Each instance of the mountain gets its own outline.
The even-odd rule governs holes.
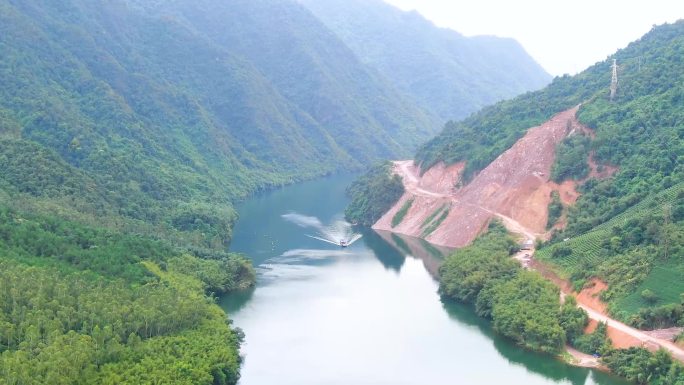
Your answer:
[[[231,204],[257,191],[342,170],[354,170],[383,157],[403,156],[434,132],[436,119],[413,105],[411,99],[357,59],[350,49],[302,6],[289,1],[220,1],[0,0],[0,293],[0,384],[181,383],[235,384],[239,378],[241,332],[234,329],[211,295],[253,286],[255,271],[247,258],[226,252],[237,216]]]
[[[239,380],[241,334],[216,304],[214,295],[255,285],[255,271],[246,257],[226,252],[237,216],[232,203],[261,190],[344,170],[357,170],[374,161],[390,157],[404,157],[435,132],[437,116],[415,104],[413,97],[366,63],[335,34],[302,5],[288,0],[174,0],[0,0],[0,374],[0,384],[139,384],[143,383],[234,384]]]
[[[304,8],[295,3],[283,0],[171,2],[135,1],[69,1],[57,3],[37,0],[17,2],[0,1],[2,24],[0,72],[0,129],[6,145],[19,154],[32,147],[46,155],[40,160],[47,162],[42,170],[27,170],[28,162],[14,162],[4,167],[2,180],[9,190],[43,198],[47,195],[16,183],[16,178],[61,169],[79,184],[90,186],[91,195],[61,188],[49,198],[78,201],[78,212],[88,212],[91,217],[122,216],[126,222],[153,223],[170,231],[192,232],[205,238],[204,244],[230,239],[231,201],[255,191],[305,178],[359,167],[380,158],[402,156],[435,131],[435,121],[373,71],[366,68],[343,43]],[[205,225],[218,228],[209,232],[194,231]]]
[[[442,121],[462,119],[483,107],[504,99],[516,96],[527,91],[539,89],[550,81],[550,75],[526,53],[519,43],[512,39],[484,36],[466,37],[453,30],[437,27],[416,12],[404,12],[380,0],[297,0],[308,8],[342,39],[363,62],[375,68],[401,90],[414,97],[422,108],[440,117]]]
[[[640,39],[575,76],[558,77],[547,87],[489,107],[460,122],[448,122],[442,133],[421,147],[416,155],[415,184],[426,189],[442,188],[444,195],[459,202],[433,202],[433,208],[446,206],[443,235],[456,240],[455,228],[448,230],[449,212],[456,218],[461,206],[479,216],[497,214],[506,222],[514,219],[531,233],[546,233],[547,240],[534,256],[549,263],[579,288],[602,280],[609,287],[602,295],[614,317],[640,328],[660,328],[682,324],[684,311],[680,296],[684,291],[684,119],[684,20],[656,27]],[[610,92],[613,59],[618,63],[617,93],[611,101]],[[399,213],[402,203],[408,206],[407,222],[398,226],[419,227],[420,221],[411,224],[412,209],[405,199],[392,209]],[[415,200],[416,209],[428,207]],[[389,228],[390,217],[380,224]],[[474,217],[467,225],[479,225]]]
[[[233,1],[229,3],[207,0],[196,2],[176,2],[148,8],[148,12],[177,20],[197,34],[247,60],[264,76],[292,106],[319,124],[333,142],[351,157],[347,160],[356,165],[394,153],[402,153],[415,147],[419,141],[435,132],[433,118],[413,105],[413,100],[401,94],[388,82],[361,63],[350,49],[309,12],[295,2],[284,0]],[[273,149],[263,149],[268,153],[278,153]],[[323,156],[316,161],[332,161]],[[324,147],[323,143],[313,142],[319,147]]]

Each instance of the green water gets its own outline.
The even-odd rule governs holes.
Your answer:
[[[242,350],[245,357],[240,385],[325,384],[525,384],[591,384],[614,385],[627,383],[606,374],[569,366],[551,357],[527,352],[493,333],[488,322],[477,317],[470,307],[440,301],[434,276],[442,250],[418,240],[365,231],[361,239],[346,249],[305,236],[317,234],[314,228],[304,227],[287,219],[296,216],[302,222],[318,220],[325,225],[340,219],[346,203],[344,188],[353,178],[337,176],[300,184],[256,197],[238,207],[241,217],[235,229],[232,250],[250,255],[259,273],[256,290],[223,298],[221,304],[247,336]]]

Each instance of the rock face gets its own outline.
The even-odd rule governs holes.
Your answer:
[[[403,177],[406,190],[400,201],[372,227],[377,230],[384,230],[427,239],[434,244],[450,247],[462,247],[470,243],[488,224],[493,218],[500,218],[510,230],[530,239],[543,236],[545,232],[552,191],[558,191],[564,204],[572,204],[579,196],[575,190],[576,182],[568,181],[558,184],[550,181],[550,171],[555,158],[556,146],[566,137],[578,131],[591,131],[576,120],[578,106],[556,115],[544,124],[529,129],[526,135],[483,170],[471,181],[464,185],[460,178],[465,164],[461,163],[449,166],[438,164],[420,176],[420,170],[410,161],[395,161],[395,172]],[[396,227],[391,226],[392,219],[405,203],[413,198],[413,203],[403,220]]]

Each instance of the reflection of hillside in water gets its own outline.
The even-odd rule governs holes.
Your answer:
[[[407,236],[379,230],[374,232],[386,243],[390,245],[394,252],[400,254],[402,258],[406,256],[411,256],[422,261],[427,271],[436,279],[438,279],[438,272],[444,258],[450,253],[452,249],[434,245],[422,239]],[[382,260],[380,254],[374,249],[378,258]]]
[[[568,383],[574,385],[587,385],[601,383],[623,383],[609,374],[569,365],[559,360],[549,359],[549,356],[529,351],[521,348],[511,341],[498,334],[493,330],[490,322],[478,316],[472,306],[442,299],[443,307],[449,316],[460,323],[477,328],[484,335],[490,339],[498,353],[511,364],[525,367],[529,372],[549,378],[559,383]],[[377,258],[389,269],[400,271],[407,255],[421,260],[426,269],[434,279],[438,281],[438,271],[444,259],[453,249],[435,246],[424,240],[380,230],[375,232],[371,230],[364,234],[364,240],[367,246],[373,250]]]
[[[559,360],[549,359],[550,356],[529,351],[520,347],[513,342],[498,334],[493,330],[491,323],[478,316],[472,306],[445,299],[441,299],[443,306],[449,316],[460,323],[476,328],[484,335],[492,340],[493,345],[499,353],[503,357],[511,364],[525,367],[529,372],[541,375],[560,383],[569,383],[573,385],[583,385],[607,383],[614,384],[631,384],[612,375],[598,371],[571,366]]]

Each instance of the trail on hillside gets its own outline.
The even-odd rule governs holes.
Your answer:
[[[419,187],[419,179],[412,160],[395,161],[395,172],[403,178],[406,192],[414,196],[447,200],[457,203],[472,206],[482,211],[500,218],[505,227],[511,232],[530,240],[536,240],[541,234],[527,228],[519,222],[508,216],[473,203],[460,201],[452,194],[429,190],[424,187]],[[640,341],[647,348],[659,347],[668,350],[675,359],[684,362],[684,350],[668,340],[657,338],[653,332],[647,332],[636,329],[614,319],[605,313],[598,311],[578,297],[578,306],[587,312],[589,318],[598,322],[606,322],[608,327],[628,335]],[[535,269],[536,262],[533,257],[535,249],[521,251],[515,258],[526,268]],[[563,295],[574,294],[568,285],[560,285]]]
[[[395,161],[395,172],[403,179],[406,192],[414,196],[419,196],[429,198],[445,199],[454,203],[472,207],[476,209],[498,217],[503,223],[509,231],[521,235],[527,239],[533,240],[541,235],[528,229],[513,218],[486,208],[476,203],[472,203],[458,199],[453,194],[443,193],[428,190],[419,186],[419,178],[413,165],[413,160],[405,160],[401,161]]]
[[[449,165],[439,163],[422,172],[411,160],[395,162],[395,172],[404,178],[406,192],[397,204],[375,223],[373,229],[384,230],[427,239],[431,243],[448,247],[462,247],[468,244],[480,234],[494,218],[498,217],[510,228],[527,239],[543,237],[546,232],[548,208],[553,190],[557,191],[563,203],[567,205],[573,203],[578,197],[575,181],[567,181],[559,184],[549,180],[558,144],[568,136],[592,131],[576,120],[577,107],[573,107],[554,116],[539,126],[531,127],[519,140],[466,183],[461,177],[466,167],[465,161]],[[393,223],[392,218],[411,199],[410,209],[399,224]]]

